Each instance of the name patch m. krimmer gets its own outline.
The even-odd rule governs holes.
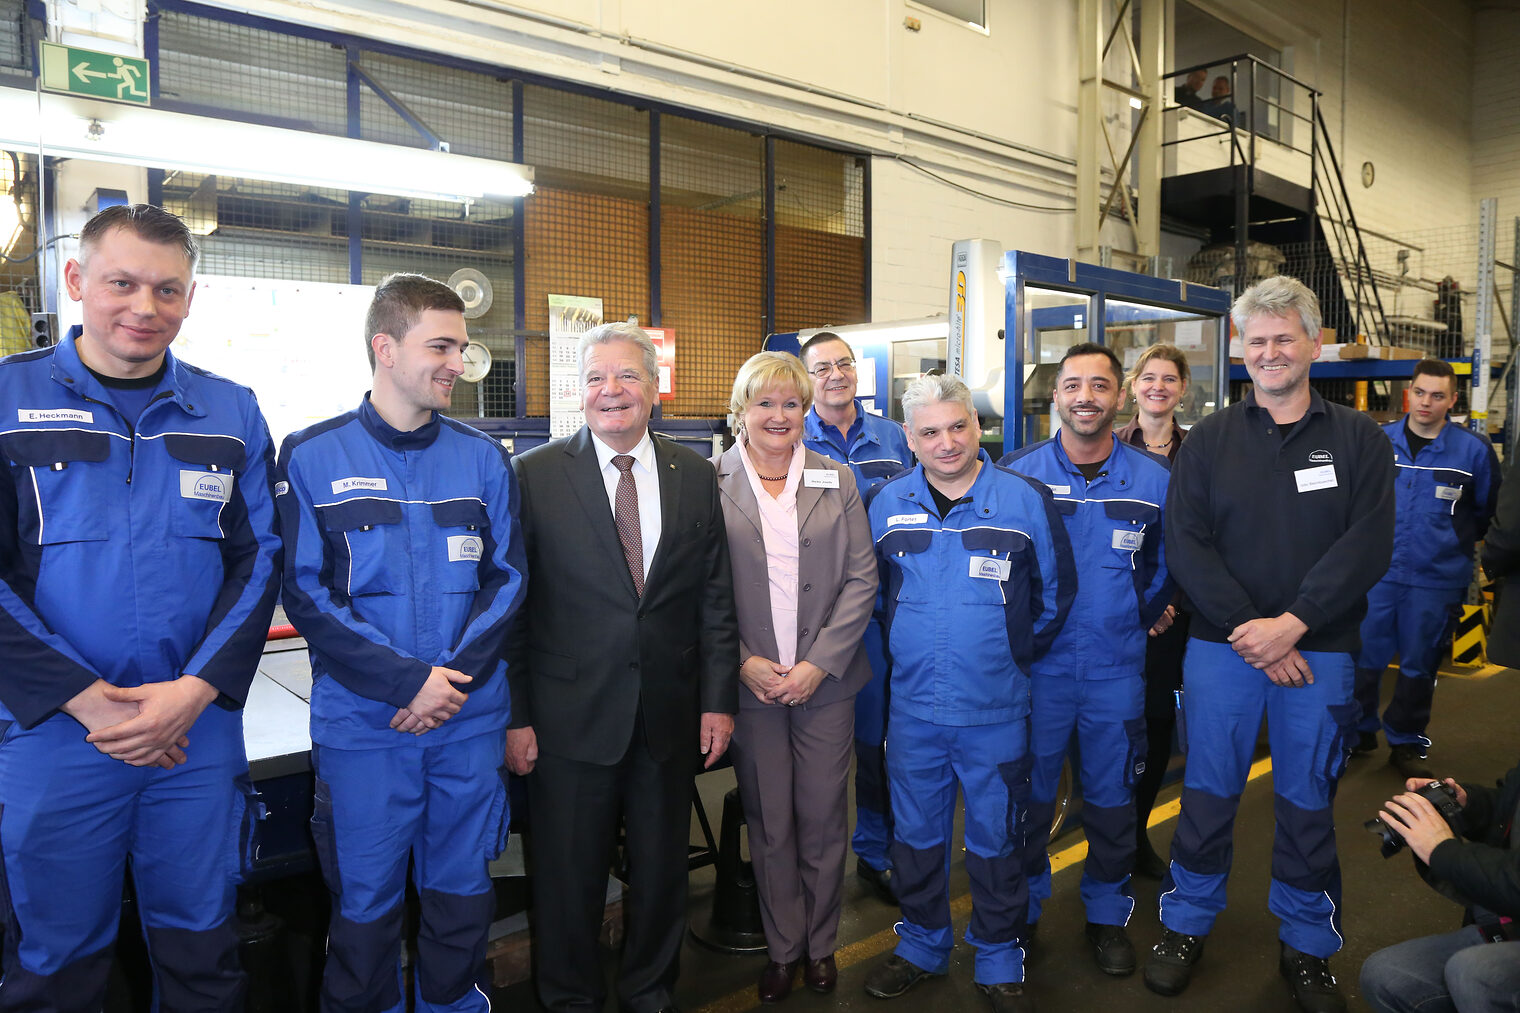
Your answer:
[[[357,489],[371,491],[386,491],[388,487],[385,477],[350,477],[336,480],[331,483],[332,493],[338,494]]]
[[[180,470],[180,493],[182,497],[220,503],[228,503],[231,495],[231,480],[229,476],[189,470]]]

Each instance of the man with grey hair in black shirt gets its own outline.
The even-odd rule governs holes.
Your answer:
[[[1273,756],[1276,823],[1269,908],[1282,921],[1280,967],[1301,1010],[1334,1013],[1346,1009],[1327,961],[1341,946],[1340,883],[1331,802],[1350,745],[1356,741],[1353,672],[1366,594],[1389,566],[1394,528],[1394,464],[1385,437],[1369,417],[1325,400],[1309,386],[1309,364],[1320,354],[1320,311],[1314,294],[1297,279],[1274,276],[1248,288],[1231,307],[1253,388],[1242,401],[1206,418],[1191,430],[1173,466],[1166,514],[1168,567],[1196,609],[1184,666],[1185,697],[1178,717],[1188,756],[1180,819],[1159,904],[1164,932],[1145,969],[1146,985],[1163,996],[1184,990],[1216,917],[1224,909],[1235,816],[1264,712]]]

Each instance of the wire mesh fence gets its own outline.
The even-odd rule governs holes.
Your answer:
[[[32,348],[31,314],[42,309],[37,269],[37,177],[35,156],[0,151],[0,355],[8,355]]]
[[[773,191],[765,192],[767,141],[756,131],[666,112],[656,119],[633,101],[515,79],[512,73],[430,55],[371,50],[363,42],[207,12],[157,11],[159,107],[420,148],[446,143],[451,152],[533,165],[537,191],[520,203],[479,201],[471,206],[180,171],[151,174],[150,191],[189,222],[203,243],[202,274],[344,284],[372,284],[395,270],[421,271],[446,282],[462,272],[490,293],[489,306],[470,318],[471,339],[491,349],[493,368],[481,384],[457,384],[451,411],[460,416],[531,416],[548,414],[548,295],[600,296],[606,320],[633,318],[674,329],[677,343],[675,397],[664,406],[668,416],[709,417],[724,415],[732,376],[770,331],[866,320],[866,167],[857,156],[785,139],[774,142]],[[0,74],[31,59],[24,40],[25,0],[0,0],[0,25],[15,23],[17,31],[0,33]],[[1,286],[28,308],[37,294],[11,270]]]

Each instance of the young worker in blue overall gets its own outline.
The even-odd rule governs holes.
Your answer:
[[[83,331],[50,348],[13,355],[0,367],[0,658],[0,849],[0,924],[5,925],[0,1010],[98,1013],[104,1001],[129,857],[151,965],[155,1005],[165,1013],[242,1010],[246,981],[236,958],[235,887],[257,810],[247,772],[241,709],[262,653],[278,583],[280,545],[275,530],[270,437],[251,390],[185,364],[167,351],[190,309],[198,245],[181,219],[152,205],[121,205],[99,212],[82,228],[78,256],[65,267],[66,290],[82,305]]]
[[[892,801],[894,880],[902,913],[897,950],[868,973],[864,988],[879,999],[900,996],[925,976],[946,974],[953,942],[947,879],[956,788],[959,783],[965,806],[965,850],[974,911],[965,938],[976,950],[974,979],[997,1013],[1032,1009],[1023,987],[1028,894],[1022,866],[1029,787],[1029,668],[1059,632],[1075,591],[1075,574],[1065,530],[1048,491],[1037,482],[994,465],[979,446],[980,431],[969,390],[954,377],[925,376],[910,383],[903,396],[906,433],[920,465],[879,487],[868,509],[881,570],[887,648],[892,664],[887,768]]]
[[[524,594],[525,569],[516,483],[499,442],[444,415],[468,342],[461,300],[450,288],[418,274],[396,274],[381,280],[365,323],[374,387],[357,409],[290,435],[281,450],[277,496],[286,542],[284,607],[311,649],[311,732],[317,791],[312,832],[333,903],[321,996],[324,1013],[376,1013],[406,1009],[399,972],[409,858],[421,904],[415,1010],[484,1013],[491,1005],[477,984],[495,904],[486,866],[505,846],[508,818],[503,768],[510,704],[501,651],[504,634]]]
[[[813,404],[804,420],[804,444],[808,449],[851,467],[863,502],[886,480],[912,466],[912,456],[900,426],[886,418],[867,411],[856,396],[858,373],[853,350],[845,341],[830,331],[819,331],[803,343],[799,354],[813,381]],[[887,707],[887,676],[880,624],[873,618],[863,638],[873,675],[855,697],[856,819],[851,845],[857,856],[856,872],[884,900],[895,903],[890,860],[890,813],[883,752]]]
[[[1075,733],[1080,754],[1084,825],[1089,847],[1080,886],[1087,915],[1086,933],[1101,971],[1118,977],[1134,973],[1136,953],[1124,929],[1135,906],[1130,881],[1136,846],[1133,791],[1146,762],[1144,666],[1148,633],[1161,633],[1171,624],[1173,587],[1165,569],[1163,512],[1169,473],[1164,461],[1113,436],[1113,421],[1123,398],[1123,370],[1111,349],[1083,342],[1068,349],[1059,365],[1053,396],[1062,427],[1053,438],[1009,454],[999,463],[1047,485],[1064,520],[1078,571],[1077,594],[1062,630],[1047,653],[1033,664],[1031,684],[1031,750],[1033,765],[1026,871],[1030,893],[1029,922],[1035,925],[1052,890],[1047,846],[1061,769]]]
[[[1187,755],[1181,813],[1159,901],[1163,935],[1145,966],[1145,984],[1160,995],[1178,995],[1185,987],[1226,897],[1235,813],[1247,778],[1264,712],[1272,755],[1276,821],[1269,908],[1280,921],[1280,969],[1302,1011],[1333,1013],[1346,1009],[1327,961],[1342,946],[1340,880],[1331,803],[1360,714],[1353,698],[1353,668],[1367,592],[1387,568],[1393,541],[1394,470],[1386,439],[1368,416],[1322,399],[1309,385],[1309,365],[1320,353],[1320,310],[1314,293],[1296,279],[1275,276],[1249,287],[1231,307],[1253,388],[1244,398],[1194,425],[1173,467],[1166,512],[1168,567],[1194,608],[1184,668],[1184,693],[1179,720]]]
[[[1440,359],[1421,359],[1415,366],[1409,390],[1410,409],[1405,417],[1382,427],[1392,444],[1397,475],[1394,555],[1386,576],[1368,593],[1368,612],[1361,629],[1362,648],[1357,660],[1356,697],[1361,710],[1360,737],[1353,751],[1366,754],[1377,748],[1379,690],[1384,670],[1396,652],[1399,658],[1399,675],[1391,702],[1382,717],[1382,727],[1391,750],[1390,760],[1406,778],[1434,776],[1423,763],[1429,741],[1426,734],[1440,654],[1473,575],[1475,543],[1483,538],[1492,517],[1499,487],[1497,459],[1489,440],[1460,426],[1447,424],[1447,413],[1455,400],[1456,380],[1451,365]]]

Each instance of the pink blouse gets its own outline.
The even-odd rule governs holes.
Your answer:
[[[748,479],[757,501],[768,565],[772,626],[776,637],[779,665],[792,666],[796,660],[799,571],[799,526],[797,514],[797,494],[803,472],[804,448],[800,443],[795,445],[784,488],[774,497],[766,490],[758,475],[745,442],[740,441],[741,453]]]

